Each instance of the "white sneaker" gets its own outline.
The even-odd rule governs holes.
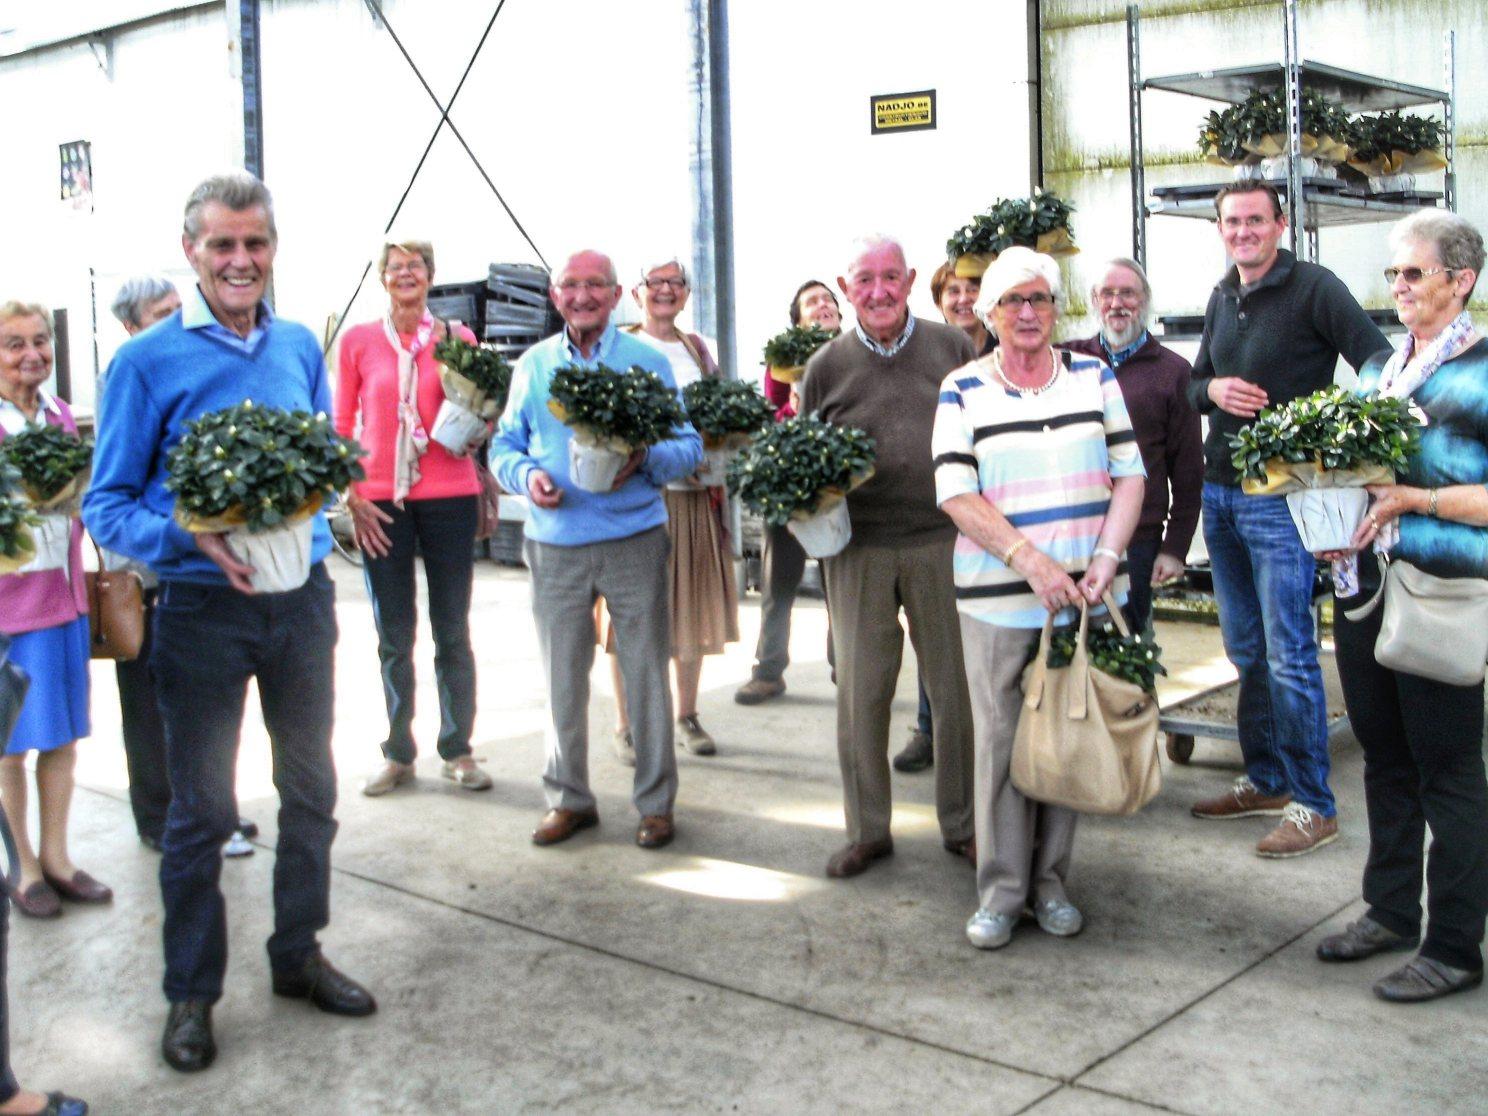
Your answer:
[[[244,835],[241,831],[235,831],[222,848],[222,856],[230,858],[234,858],[250,856],[255,852],[255,848]]]
[[[1066,900],[1050,898],[1037,903],[1034,908],[1036,919],[1040,929],[1049,934],[1060,937],[1071,937],[1079,933],[1083,928],[1083,916],[1077,908]]]
[[[625,766],[636,767],[636,756],[631,729],[615,730],[613,738],[616,758]]]
[[[966,926],[966,935],[970,943],[978,949],[992,950],[1004,947],[1011,939],[1013,928],[1017,920],[1012,914],[994,913],[980,907],[969,920]]]

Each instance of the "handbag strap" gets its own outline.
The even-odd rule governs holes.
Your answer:
[[[1350,622],[1358,622],[1364,620],[1376,610],[1383,599],[1388,575],[1388,563],[1384,555],[1376,553],[1380,575],[1379,585],[1376,591],[1370,599],[1356,608],[1344,611],[1344,615]]]
[[[1046,618],[1034,662],[1034,669],[1029,675],[1025,691],[1025,707],[1036,710],[1041,703],[1047,680],[1047,660],[1051,648],[1054,612],[1050,612]]]
[[[1089,604],[1082,596],[1080,620],[1071,662],[1067,695],[1067,710],[1070,720],[1085,720],[1088,714],[1088,704],[1087,700],[1089,669],[1087,644],[1089,617]]]

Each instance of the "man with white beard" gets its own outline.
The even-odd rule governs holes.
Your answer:
[[[1151,289],[1144,271],[1133,259],[1115,258],[1106,263],[1089,296],[1100,317],[1101,330],[1089,339],[1068,342],[1062,347],[1102,359],[1115,371],[1147,471],[1146,493],[1140,521],[1126,549],[1131,588],[1127,611],[1138,630],[1151,622],[1152,588],[1180,577],[1199,516],[1204,467],[1200,420],[1186,396],[1192,366],[1180,355],[1157,342],[1147,331]]]

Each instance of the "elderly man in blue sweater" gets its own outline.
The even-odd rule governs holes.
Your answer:
[[[525,554],[531,577],[533,611],[548,681],[550,717],[543,782],[549,808],[531,837],[538,846],[558,843],[599,822],[587,771],[589,679],[595,653],[594,604],[599,595],[605,597],[615,630],[636,755],[632,800],[642,818],[635,839],[642,848],[658,848],[671,842],[677,778],[667,662],[670,651],[667,572],[667,515],[661,492],[666,483],[694,474],[702,463],[701,439],[689,425],[678,426],[672,437],[632,455],[607,493],[589,493],[570,482],[568,452],[572,433],[547,408],[552,375],[561,367],[628,369],[639,364],[675,387],[667,358],[653,347],[618,331],[609,319],[622,294],[612,261],[602,253],[586,249],[568,257],[551,279],[550,296],[565,322],[565,330],[532,347],[517,364],[508,403],[491,446],[491,467],[504,489],[529,496]]]
[[[165,488],[167,452],[181,439],[185,423],[248,399],[270,407],[329,412],[331,400],[320,346],[308,328],[276,318],[263,300],[278,242],[269,192],[256,178],[239,173],[206,179],[191,195],[185,209],[183,248],[198,276],[180,310],[122,345],[110,366],[100,414],[92,484],[83,504],[84,523],[101,546],[147,563],[160,579],[150,664],[156,679],[172,795],[164,832],[160,877],[164,906],[165,994],[171,1005],[162,1042],[165,1061],[180,1071],[204,1070],[216,1057],[210,1010],[222,994],[227,957],[227,932],[219,850],[238,824],[234,775],[247,683],[256,678],[281,801],[274,881],[275,930],[267,942],[274,994],[307,999],[324,1012],[367,1016],[377,1008],[371,995],[321,956],[316,933],[327,925],[336,784],[330,746],[333,716],[333,656],[337,634],[333,587],[322,561],[332,544],[323,517],[315,518],[309,582],[286,593],[255,593],[249,580],[254,571],[232,555],[222,534],[187,532],[173,520],[174,498]]]

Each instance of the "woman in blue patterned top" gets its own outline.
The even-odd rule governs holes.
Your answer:
[[[1363,881],[1366,915],[1319,943],[1318,956],[1325,961],[1353,961],[1386,951],[1412,949],[1420,939],[1423,842],[1427,825],[1434,838],[1425,868],[1428,897],[1427,929],[1418,956],[1374,985],[1377,996],[1392,1001],[1425,1001],[1482,984],[1481,946],[1488,909],[1488,787],[1483,760],[1484,685],[1456,686],[1380,666],[1373,653],[1383,610],[1351,622],[1341,613],[1373,595],[1379,584],[1378,565],[1367,548],[1381,550],[1441,578],[1488,578],[1488,346],[1465,309],[1484,264],[1484,241],[1470,223],[1453,213],[1432,209],[1409,216],[1391,231],[1392,263],[1385,273],[1408,336],[1399,352],[1362,368],[1360,389],[1409,399],[1426,423],[1419,449],[1398,484],[1373,486],[1370,512],[1353,541],[1359,561],[1359,597],[1340,601],[1335,613],[1337,656],[1348,714],[1364,752],[1370,850]]]

